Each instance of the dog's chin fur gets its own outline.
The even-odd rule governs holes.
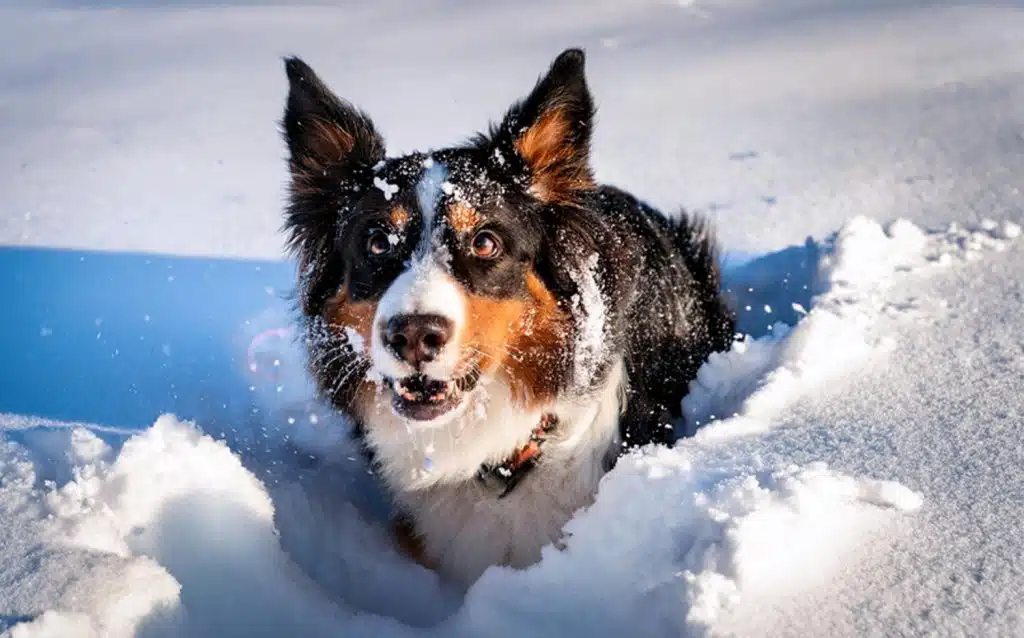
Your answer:
[[[506,380],[499,378],[485,378],[464,397],[460,406],[429,422],[410,419],[395,412],[391,405],[390,391],[385,388],[366,393],[355,408],[358,420],[371,425],[365,432],[366,443],[374,450],[379,470],[389,485],[397,491],[419,490],[440,484],[474,480],[481,465],[502,462],[514,450],[523,445],[546,413],[559,416],[559,434],[545,445],[545,461],[553,440],[577,441],[567,433],[587,414],[579,408],[596,406],[605,394],[616,400],[623,395],[625,376],[620,362],[608,373],[609,380],[583,395],[566,394],[548,403],[525,408],[516,401]],[[608,452],[614,442],[610,434],[617,434],[617,417],[612,430],[602,443],[604,452]]]
[[[379,472],[405,511],[415,514],[416,530],[423,544],[425,561],[459,584],[470,585],[489,565],[500,564],[521,568],[537,562],[542,547],[561,538],[561,529],[577,510],[592,504],[599,483],[619,445],[618,430],[628,383],[621,360],[612,366],[602,383],[584,395],[562,397],[548,405],[524,410],[515,404],[506,384],[496,379],[470,394],[458,415],[431,423],[429,428],[394,414],[386,397],[369,399],[361,418],[374,425],[366,431],[366,443],[374,450]],[[475,478],[482,462],[498,462],[527,440],[543,414],[557,415],[560,429],[545,443],[543,457],[526,482],[500,500]]]
[[[542,546],[560,543],[564,523],[594,500],[600,480],[625,448],[672,441],[687,388],[710,353],[730,347],[735,320],[722,298],[714,239],[707,224],[682,216],[672,220],[620,189],[595,183],[588,163],[594,108],[584,76],[582,50],[569,50],[560,55],[526,98],[511,107],[500,125],[461,146],[389,159],[370,118],[330,92],[309,67],[295,58],[286,62],[290,88],[284,123],[293,180],[286,220],[290,249],[299,261],[298,297],[312,374],[325,398],[356,425],[354,429],[396,504],[402,525],[423,546],[418,558],[454,582],[469,585],[490,565],[524,567],[539,560]],[[527,470],[499,491],[480,478],[480,469],[500,467],[529,450]],[[449,411],[437,383],[454,377],[460,400]],[[543,444],[530,441],[542,423],[556,425],[543,431]]]

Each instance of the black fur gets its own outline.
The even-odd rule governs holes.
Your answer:
[[[560,55],[527,98],[512,106],[499,125],[460,146],[430,153],[430,159],[447,167],[448,179],[482,216],[485,227],[499,234],[507,250],[502,259],[485,263],[467,256],[466,245],[472,238],[447,229],[443,239],[452,257],[452,275],[472,293],[504,299],[524,296],[526,272],[535,272],[566,312],[582,318],[601,316],[601,351],[588,369],[580,373],[581,341],[572,336],[549,354],[554,392],[585,393],[599,383],[614,361],[623,357],[629,377],[629,404],[620,428],[626,446],[672,441],[688,385],[710,353],[730,348],[735,319],[722,299],[714,238],[707,222],[682,215],[673,220],[620,189],[593,184],[588,155],[595,109],[584,77],[584,52],[573,48]],[[344,285],[353,299],[378,300],[410,257],[424,228],[414,188],[425,172],[423,153],[385,160],[383,140],[367,116],[332,94],[305,63],[293,58],[285,62],[291,86],[283,127],[291,158],[292,191],[286,219],[290,247],[302,265],[300,296],[309,336],[313,373],[335,406],[345,412],[360,380],[358,354],[344,349],[344,338],[325,330],[322,317],[325,301]],[[387,225],[387,210],[399,203],[412,215],[407,240],[381,259],[367,259],[364,249],[367,233]],[[558,145],[550,163],[530,162],[519,150],[525,132],[554,116],[561,118],[548,136]],[[600,303],[594,303],[581,276],[596,253],[595,280],[600,290]],[[374,179],[397,186],[394,199],[385,199]]]

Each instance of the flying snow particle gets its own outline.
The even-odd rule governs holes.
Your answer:
[[[398,192],[399,188],[397,185],[391,184],[379,177],[374,177],[373,183],[383,194],[386,201],[390,201],[394,195]]]

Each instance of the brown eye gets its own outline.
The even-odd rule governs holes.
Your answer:
[[[497,236],[491,231],[481,231],[475,235],[472,241],[472,249],[475,256],[482,259],[493,259],[499,256],[501,252],[501,243]]]
[[[387,254],[392,249],[392,244],[387,234],[383,230],[375,229],[369,232],[367,239],[367,251],[370,255],[377,256],[381,256]]]

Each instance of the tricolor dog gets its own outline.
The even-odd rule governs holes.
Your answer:
[[[298,294],[310,368],[324,396],[351,421],[395,503],[403,545],[449,580],[468,586],[491,564],[523,568],[539,560],[542,546],[559,542],[565,522],[595,499],[599,481],[623,451],[642,444],[672,442],[688,385],[710,353],[730,347],[735,320],[721,297],[715,244],[708,225],[682,214],[669,218],[624,191],[596,182],[588,159],[595,109],[584,75],[584,52],[571,48],[560,55],[526,98],[512,106],[498,125],[458,146],[388,158],[383,140],[368,116],[337,96],[298,58],[285,61],[290,87],[283,125],[290,156],[291,184],[285,225],[299,266]]]

